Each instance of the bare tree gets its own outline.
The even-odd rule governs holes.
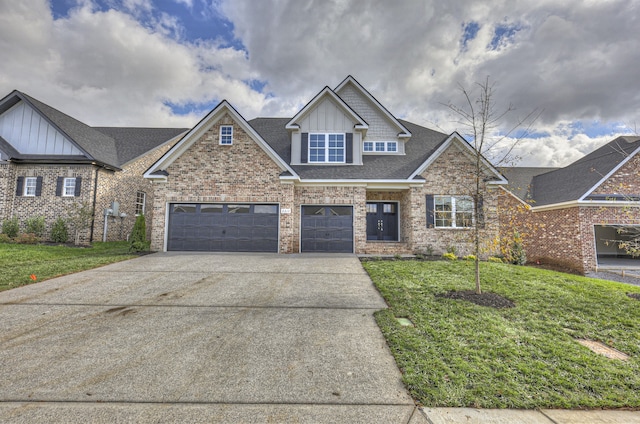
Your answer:
[[[481,251],[481,228],[482,224],[479,218],[483,216],[482,203],[488,188],[487,170],[489,162],[486,158],[491,157],[493,166],[503,166],[513,162],[518,159],[514,154],[514,149],[530,132],[533,124],[542,113],[542,109],[534,109],[522,118],[516,119],[515,123],[500,132],[501,124],[510,113],[514,112],[515,108],[511,104],[501,111],[496,110],[495,89],[495,83],[487,76],[485,80],[475,84],[475,90],[469,90],[460,85],[460,90],[464,98],[463,105],[459,106],[451,103],[445,105],[458,117],[457,123],[467,130],[464,134],[470,138],[470,143],[476,151],[473,172],[473,182],[470,191],[474,206],[473,241],[475,261],[475,292],[481,295],[480,272],[479,260]]]

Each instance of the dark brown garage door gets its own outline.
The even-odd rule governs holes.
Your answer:
[[[353,253],[353,208],[350,206],[302,206],[301,229],[301,252],[330,252]]]
[[[278,205],[268,204],[206,204],[185,203],[170,205],[167,249],[174,251],[214,251],[237,252],[278,252],[278,232],[279,222]]]

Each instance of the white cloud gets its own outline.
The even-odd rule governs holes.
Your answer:
[[[63,18],[53,20],[47,0],[26,0],[18,2],[0,2],[0,50],[5,58],[0,79],[0,92],[18,88],[92,125],[192,125],[207,112],[199,109],[186,116],[175,115],[166,104],[203,106],[226,97],[247,119],[256,116],[291,116],[326,85],[333,87],[351,73],[395,115],[429,127],[436,125],[449,132],[457,128],[443,103],[460,102],[459,84],[468,88],[488,75],[496,82],[497,109],[513,104],[517,109],[506,125],[535,108],[545,108],[534,130],[550,135],[532,140],[521,151],[527,164],[565,164],[611,139],[614,135],[588,137],[566,130],[574,120],[637,123],[640,100],[637,73],[640,63],[640,27],[634,20],[640,13],[640,4],[632,0],[612,0],[608,2],[501,0],[463,4],[459,2],[370,0],[306,2],[295,0],[262,1],[244,0],[175,0],[193,13],[222,17],[232,23],[234,32],[225,42],[212,38],[189,42],[182,17],[158,12],[160,5],[147,0],[108,0],[112,8],[104,12],[89,0],[78,0],[78,6]],[[464,24],[476,22],[479,30],[462,48]],[[253,91],[247,81],[265,81],[263,92]],[[246,50],[228,47],[234,36]]]

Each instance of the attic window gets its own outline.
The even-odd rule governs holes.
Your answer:
[[[308,150],[309,154],[308,161],[310,163],[345,163],[345,134],[330,134],[314,133],[309,135],[309,143]]]
[[[222,145],[232,145],[233,143],[233,126],[232,126],[225,125],[220,127],[220,139],[219,144]]]
[[[398,150],[397,141],[365,141],[363,148],[364,152],[397,152]]]

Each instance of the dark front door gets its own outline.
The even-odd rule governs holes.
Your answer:
[[[398,241],[398,204],[394,202],[367,202],[366,206],[367,214],[367,240],[394,241]]]

